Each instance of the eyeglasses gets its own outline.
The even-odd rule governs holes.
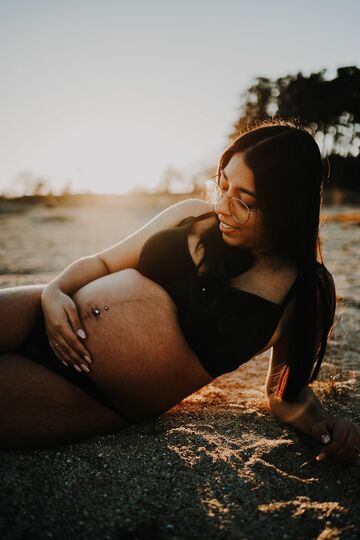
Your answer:
[[[240,199],[231,196],[229,197],[226,192],[220,187],[218,183],[211,179],[206,181],[206,190],[207,196],[210,201],[213,205],[217,204],[221,202],[225,195],[228,199],[230,211],[231,216],[240,224],[246,223],[249,219],[251,214],[255,214],[259,209],[251,209]]]

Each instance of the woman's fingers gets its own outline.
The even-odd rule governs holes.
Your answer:
[[[76,371],[89,373],[90,370],[87,364],[81,356],[70,346],[68,344],[62,336],[59,335],[54,339],[49,340],[51,346],[57,358],[64,363],[72,366]],[[74,338],[76,342],[76,338],[74,337]]]
[[[79,372],[83,371],[88,373],[91,371],[90,370],[86,361],[80,356],[79,356],[78,352],[73,350],[74,344],[72,344],[73,346],[69,346],[64,340],[61,346],[63,352],[64,352],[68,359],[69,363],[73,366],[75,370]]]
[[[64,353],[60,354],[60,351],[58,350],[59,346],[57,343],[54,343],[49,340],[50,347],[52,348],[53,352],[57,359],[61,362],[67,367],[69,367],[71,364],[66,360],[64,360]]]
[[[77,364],[85,363],[91,364],[92,362],[91,356],[89,352],[78,337],[74,333],[72,328],[67,317],[63,323],[59,322],[46,330],[50,339],[52,339],[53,343],[57,343]]]
[[[84,363],[84,359],[86,363],[91,364],[92,360],[90,354],[81,342],[73,333],[70,328],[69,330],[61,336],[64,338],[64,345],[68,354],[73,358],[76,363]]]
[[[331,426],[329,426],[331,433],[331,440],[327,445],[323,447],[318,457],[319,462],[326,457],[340,463],[348,463],[354,460],[359,456],[360,448],[360,430],[355,424],[343,419],[336,419],[331,422]]]
[[[347,431],[345,426],[338,421],[334,422],[331,429],[330,428],[331,434],[331,440],[322,450],[328,457],[332,457],[335,453],[339,451],[343,444],[347,436]]]
[[[89,372],[87,365],[92,362],[91,355],[82,341],[87,337],[82,326],[78,314],[76,305],[70,297],[58,289],[52,289],[51,295],[42,297],[42,303],[45,320],[45,326],[49,341],[56,356],[60,361],[71,364],[78,371],[84,371]]]
[[[357,426],[347,421],[343,421],[344,424],[347,431],[346,437],[343,439],[342,444],[338,446],[338,448],[333,451],[330,457],[335,460],[339,462],[345,463],[353,461],[359,457],[360,447],[360,432]],[[336,431],[337,427],[335,425],[334,434],[335,438],[337,438],[337,434]]]
[[[75,334],[82,339],[86,339],[86,335],[85,331],[82,326],[75,303],[73,301],[72,305],[68,305],[64,307],[66,313],[72,328]]]
[[[334,442],[330,448],[326,449],[327,455],[333,460],[340,462],[345,462],[349,460],[352,456],[353,450],[351,446],[351,441],[352,437],[351,436],[350,431],[344,434],[342,431],[338,439],[334,434]]]
[[[84,361],[90,364],[91,362],[91,356],[89,352],[86,348],[81,341],[87,337],[79,318],[75,303],[71,299],[71,304],[65,306],[64,309],[73,332],[67,332],[65,336],[63,333],[63,335],[69,347],[78,353],[79,357],[78,361],[81,363]],[[77,337],[74,336],[74,332],[76,335]],[[81,338],[80,340],[77,338]]]

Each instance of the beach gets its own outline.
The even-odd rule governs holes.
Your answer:
[[[233,540],[274,538],[332,540],[343,539],[354,540],[360,538],[360,463],[342,466],[326,460],[320,463],[315,460],[321,444],[277,420],[269,410],[265,399],[264,386],[270,354],[269,350],[231,373],[224,375],[178,404],[158,418],[131,426],[116,434],[96,437],[81,442],[44,449],[0,452],[2,487],[0,491],[0,536],[2,540],[62,538],[128,540],[166,539]],[[9,204],[0,208],[0,287],[47,282],[73,260],[114,244],[150,219],[160,209],[153,206],[127,209],[115,207],[47,207],[41,204],[18,208]],[[359,257],[360,208],[340,206],[323,208],[320,234],[325,264],[334,277],[338,298],[334,329],[319,377],[311,386],[326,409],[332,414],[360,423],[360,280]]]

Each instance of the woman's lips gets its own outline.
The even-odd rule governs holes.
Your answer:
[[[219,227],[221,231],[227,234],[236,233],[238,232],[239,228],[230,226],[224,222],[220,221]]]

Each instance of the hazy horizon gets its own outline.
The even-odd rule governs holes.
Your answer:
[[[59,4],[43,0],[0,4],[0,58],[3,76],[0,91],[1,123],[0,193],[17,187],[15,179],[26,173],[48,180],[55,193],[69,183],[72,190],[105,193],[124,193],[140,185],[149,190],[156,188],[168,167],[179,169],[187,177],[215,164],[227,141],[241,104],[241,93],[259,76],[274,78],[301,71],[305,75],[327,68],[328,79],[335,75],[337,67],[357,64],[360,39],[356,21],[360,20],[360,4],[349,0],[342,3],[306,0],[299,6],[281,0],[269,3],[231,0],[172,3],[160,0],[149,3],[139,0],[130,3],[105,0],[101,4],[93,1],[71,1]]]

